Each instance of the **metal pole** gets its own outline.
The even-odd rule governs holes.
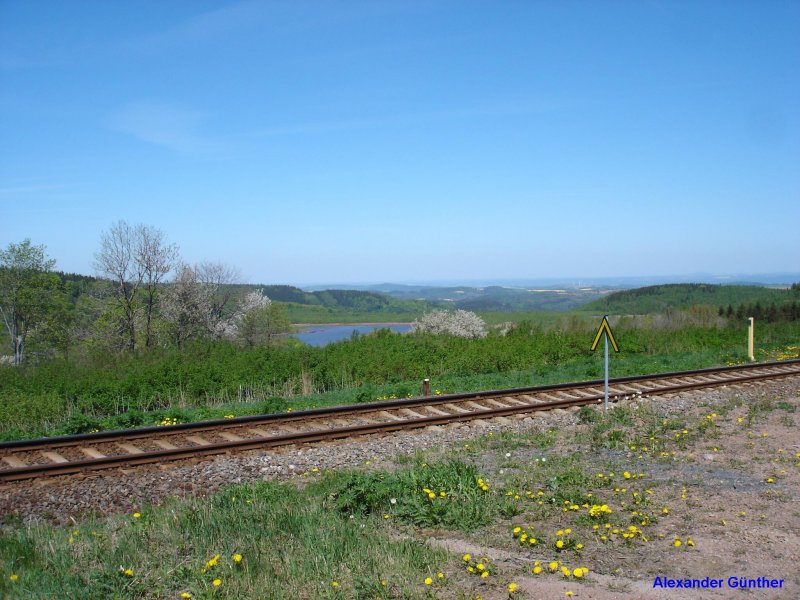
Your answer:
[[[608,409],[608,399],[609,393],[608,389],[609,369],[609,363],[608,340],[608,334],[604,332],[604,343],[605,365],[604,393],[604,405],[606,412]]]

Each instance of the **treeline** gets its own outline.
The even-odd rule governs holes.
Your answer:
[[[667,284],[639,288],[615,292],[602,299],[596,300],[583,306],[583,310],[601,312],[612,314],[651,314],[664,312],[669,310],[684,309],[699,305],[709,305],[715,307],[737,307],[741,305],[754,306],[758,303],[763,307],[773,304],[778,307],[800,301],[800,285],[794,284],[788,289],[776,289],[759,286],[696,284]]]
[[[235,285],[239,275],[236,268],[210,261],[189,265],[182,260],[176,245],[169,243],[164,233],[153,227],[120,221],[101,234],[99,247],[94,256],[94,265],[100,278],[54,271],[55,260],[47,256],[44,248],[27,240],[0,250],[0,310],[11,354],[0,360],[21,366],[28,358],[100,358],[125,354],[140,354],[171,346],[179,348],[192,341],[207,339],[227,340],[246,346],[275,343],[290,327],[289,320],[281,306],[272,302],[261,290]]]
[[[735,309],[730,304],[726,307],[720,306],[718,312],[719,316],[723,316],[729,319],[743,320],[752,317],[757,321],[764,321],[770,323],[776,323],[800,320],[800,302],[795,302],[783,304],[778,304],[772,303],[767,306],[763,306],[759,301],[755,303],[738,305]]]

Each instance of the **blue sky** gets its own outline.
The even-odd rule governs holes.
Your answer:
[[[120,219],[159,227],[179,246],[185,261],[218,260],[237,267],[249,282],[292,283],[411,281],[800,271],[800,2],[491,2],[398,0],[388,2],[0,1],[0,246],[27,238],[46,247],[60,269],[88,273],[102,232]]]

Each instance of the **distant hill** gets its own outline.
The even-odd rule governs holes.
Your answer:
[[[735,285],[691,284],[669,284],[644,287],[615,292],[583,306],[581,310],[614,314],[646,314],[659,313],[669,309],[684,309],[697,305],[707,305],[725,309],[729,306],[735,308],[742,305],[752,305],[759,304],[765,307],[774,304],[778,306],[800,301],[800,287],[796,284],[789,289],[777,289],[758,286]]]
[[[562,311],[573,309],[610,292],[610,288],[593,286],[503,286],[499,285],[481,286],[436,286],[389,284],[381,284],[368,287],[369,291],[385,294],[397,299],[421,301],[437,307],[477,311],[509,312],[539,310]]]
[[[265,285],[261,286],[249,286],[257,289],[261,289],[272,301],[317,307],[328,309],[353,311],[361,313],[406,313],[421,314],[428,306],[426,302],[417,300],[393,298],[385,294],[367,291],[334,289],[308,292],[296,287],[287,285]]]

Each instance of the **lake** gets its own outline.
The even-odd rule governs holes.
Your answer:
[[[354,331],[360,334],[365,334],[378,329],[385,329],[387,328],[399,333],[404,333],[410,330],[410,324],[349,324],[345,325],[314,325],[305,327],[299,332],[292,335],[302,342],[309,345],[319,347],[342,340],[349,339]]]

